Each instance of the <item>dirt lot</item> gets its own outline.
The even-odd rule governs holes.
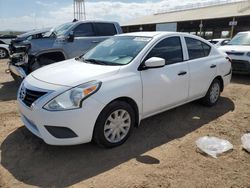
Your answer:
[[[231,85],[225,89],[217,106],[210,108],[201,106],[197,101],[144,120],[139,128],[135,130],[128,141],[120,147],[112,149],[102,149],[91,143],[77,146],[63,147],[48,146],[25,129],[19,118],[15,100],[17,87],[9,75],[5,75],[6,61],[1,60],[0,65],[0,149],[1,154],[0,177],[0,187],[26,187],[30,186],[47,187],[63,187],[67,186],[82,187],[180,187],[250,187],[250,154],[242,150],[240,139],[241,135],[250,129],[250,76],[234,76]],[[195,139],[206,135],[212,135],[227,139],[235,146],[233,151],[215,159],[196,153]]]

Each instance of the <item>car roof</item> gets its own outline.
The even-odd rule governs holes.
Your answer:
[[[208,41],[217,41],[230,40],[229,38],[219,38],[215,39],[211,39]]]
[[[81,20],[74,22],[77,23],[119,23],[114,21],[109,21],[97,20]]]
[[[238,32],[243,34],[245,34],[243,33],[250,34],[250,31],[246,31],[242,32]]]
[[[133,32],[131,33],[126,33],[118,35],[120,36],[131,36],[146,37],[153,37],[161,35],[166,35],[175,34],[179,32]]]

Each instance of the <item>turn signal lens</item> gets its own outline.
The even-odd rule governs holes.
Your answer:
[[[97,89],[97,86],[95,85],[93,86],[88,88],[84,90],[83,89],[84,96],[86,96],[90,94]]]

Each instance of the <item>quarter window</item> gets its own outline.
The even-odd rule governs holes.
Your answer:
[[[152,49],[148,55],[147,54],[146,60],[152,57],[159,57],[165,59],[166,63],[166,65],[175,63],[184,61],[183,60],[183,55],[181,43],[180,37],[170,37],[161,41]]]
[[[196,39],[185,37],[185,40],[186,42],[189,55],[189,59],[195,59],[205,57],[209,55],[211,50],[211,47],[205,43],[200,41]]]
[[[97,32],[97,35],[100,36],[112,36],[116,34],[117,34],[116,29],[114,25],[115,24],[109,23],[95,23],[95,28]]]
[[[91,23],[84,23],[82,24],[81,24],[74,29],[74,33],[75,37],[81,37],[90,36],[94,36],[94,33],[93,28]]]

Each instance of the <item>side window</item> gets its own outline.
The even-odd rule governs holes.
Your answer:
[[[200,41],[196,39],[185,37],[185,40],[186,42],[189,55],[189,59],[195,59],[204,57],[208,56],[211,50],[211,47],[203,42]]]
[[[116,28],[115,28],[114,24],[110,23],[95,23],[95,28],[98,36],[111,36],[117,34]]]
[[[180,37],[170,37],[161,41],[150,51],[145,60],[146,60],[152,57],[159,57],[165,59],[166,63],[167,64],[171,64],[184,61],[183,60],[183,55],[181,42]]]
[[[84,23],[82,24],[81,24],[74,29],[74,33],[75,37],[83,37],[90,36],[94,36],[94,34],[93,27],[91,23]]]

